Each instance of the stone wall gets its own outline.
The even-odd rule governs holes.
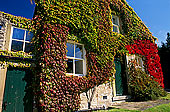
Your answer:
[[[3,50],[4,50],[5,40],[6,33],[7,27],[7,19],[4,18],[2,13],[0,13],[0,28],[1,26],[0,31],[0,49]]]
[[[101,108],[106,108],[110,106],[111,106],[113,96],[114,92],[113,85],[110,84],[112,83],[105,83],[107,84],[102,84],[92,89],[91,89],[87,92],[82,93],[80,96],[81,99],[80,110],[84,110],[88,109],[88,103],[90,103],[90,108],[94,109]]]
[[[10,33],[11,32],[10,29],[12,25],[3,15],[4,14],[0,13],[0,50],[7,50],[9,49]],[[0,112],[2,111],[2,107],[3,99],[5,84],[6,76],[7,68],[4,68],[4,66],[0,66]]]

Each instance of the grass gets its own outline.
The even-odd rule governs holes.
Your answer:
[[[143,111],[133,110],[122,109],[118,109],[104,110],[99,110],[96,112],[170,112],[170,103],[168,104],[164,104],[157,106],[156,106],[152,108],[147,109]],[[168,95],[164,97],[160,97],[160,99],[165,99],[170,100],[170,93],[168,94],[166,94]]]
[[[168,104],[164,104],[151,108],[144,111],[145,112],[170,112],[170,103]],[[170,93],[168,94],[167,95],[167,96],[159,98],[161,99],[165,99],[170,100]]]
[[[144,111],[142,112],[170,112],[170,103],[168,104],[164,104],[151,108]]]

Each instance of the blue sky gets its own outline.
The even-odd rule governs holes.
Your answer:
[[[128,4],[134,9],[137,14],[148,27],[153,34],[153,35],[159,39],[158,45],[160,45],[163,40],[165,43],[167,32],[170,32],[170,0],[127,0]],[[4,11],[4,12],[12,14],[17,16],[21,16],[32,19],[33,14],[35,5],[30,4],[30,0],[1,0],[0,7],[0,11]]]
[[[159,45],[161,45],[161,41],[166,42],[167,32],[170,32],[170,0],[127,0],[128,4],[134,9],[137,14],[142,20],[145,24],[150,30],[153,34],[153,35],[159,39],[158,44]]]
[[[34,3],[33,6],[30,1],[31,0],[1,0],[0,5],[0,11],[2,11],[6,13],[12,14],[16,16],[20,16],[25,17],[31,19],[32,19],[34,11],[34,5],[35,7]]]

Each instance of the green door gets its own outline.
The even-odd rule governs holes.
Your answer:
[[[30,81],[30,78],[27,76],[29,72],[24,71],[26,70],[9,69],[8,69],[6,77],[5,91],[4,95],[3,106],[3,112],[32,112],[32,96],[30,96],[31,92],[29,91],[29,87],[31,87],[27,84],[31,84],[27,81]]]
[[[123,86],[121,72],[121,62],[117,59],[116,58],[114,62],[115,64],[116,73],[115,76],[116,90],[116,95],[119,96],[123,95]]]

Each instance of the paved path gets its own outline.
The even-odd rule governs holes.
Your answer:
[[[163,104],[167,104],[170,103],[170,100],[164,99],[157,99],[159,100],[151,101],[137,102],[125,102],[114,104],[113,103],[112,107],[117,108],[127,109],[132,110],[141,110],[141,111],[146,109],[151,108],[155,106]]]

